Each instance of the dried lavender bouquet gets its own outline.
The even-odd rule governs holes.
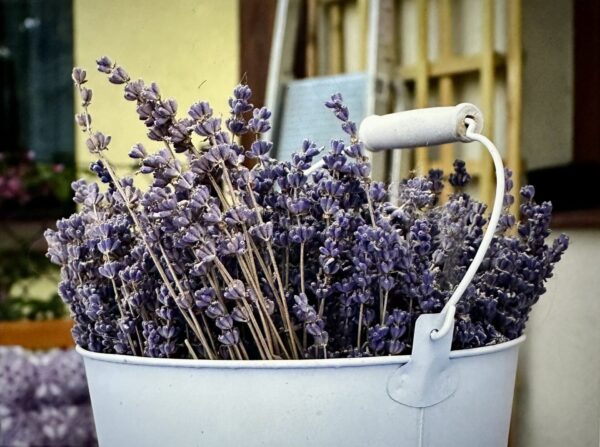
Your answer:
[[[223,123],[206,102],[193,103],[185,117],[178,117],[177,101],[163,98],[157,85],[132,80],[124,69],[104,57],[97,61],[98,70],[107,74],[111,83],[124,86],[124,97],[135,104],[137,113],[148,129],[148,139],[160,143],[161,149],[150,155],[141,143],[134,145],[128,155],[139,163],[139,174],[151,176],[151,186],[140,190],[131,177],[120,177],[106,156],[111,138],[93,129],[89,109],[93,92],[86,87],[86,70],[74,68],[73,79],[81,97],[83,110],[75,119],[87,137],[87,147],[95,159],[90,168],[105,186],[80,180],[72,184],[80,212],[57,222],[57,229],[46,231],[49,259],[63,268],[59,290],[75,321],[73,335],[78,345],[91,351],[154,357],[224,359],[298,359],[410,354],[414,323],[421,313],[439,312],[466,271],[481,241],[486,221],[486,206],[462,191],[470,180],[463,161],[456,161],[445,185],[443,173],[432,169],[426,177],[410,177],[394,190],[370,179],[370,165],[341,95],[335,94],[325,104],[341,122],[348,141],[333,140],[323,157],[325,166],[308,175],[307,171],[323,149],[310,141],[302,142],[290,161],[277,161],[269,156],[273,144],[260,138],[269,128],[270,111],[250,104],[251,89],[238,84],[229,100],[230,115]],[[564,234],[548,244],[551,203],[535,204],[533,186],[522,187],[521,221],[509,213],[512,183],[508,169],[504,214],[484,262],[457,308],[453,348],[460,349],[496,344],[522,335],[531,307],[545,291],[544,284],[569,243]],[[249,148],[241,146],[238,136],[248,133],[255,137]],[[439,201],[444,185],[452,189],[446,202]],[[398,204],[389,200],[395,194]]]

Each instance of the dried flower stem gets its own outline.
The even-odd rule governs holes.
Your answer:
[[[266,340],[271,351],[273,351],[273,344],[269,332],[272,331],[272,335],[276,338],[280,346],[283,350],[286,358],[290,357],[275,327],[271,317],[268,312],[264,298],[260,289],[256,267],[254,261],[254,256],[246,256],[245,260],[238,255],[238,262],[246,279],[253,289],[256,295],[260,307],[263,313],[259,313],[264,326],[266,320],[270,329],[265,329]],[[226,167],[222,164],[223,176],[225,183],[231,192],[231,196],[234,206],[239,205],[230,176]],[[243,229],[246,240],[251,239],[244,225]],[[287,315],[287,312],[283,313],[284,307],[278,303],[282,315]],[[261,215],[255,202],[254,202],[257,215]],[[230,206],[226,201],[223,205]],[[217,188],[216,182],[212,185]],[[289,346],[293,346],[292,341]],[[220,197],[224,196],[221,192]],[[252,245],[249,249],[252,250]]]
[[[249,318],[250,320],[247,325],[249,329],[262,359],[266,359],[268,356],[263,348],[264,344],[264,340],[260,334],[256,332],[255,327],[258,327],[251,310],[245,301],[242,301],[242,304],[236,304],[246,311],[250,313]],[[209,273],[207,276],[208,280],[215,291],[218,299],[221,304],[224,308],[226,307],[219,287],[217,279],[215,277],[216,273],[214,269],[209,271]],[[245,352],[244,345],[240,343],[244,352]]]
[[[262,334],[259,326],[254,316],[251,306],[248,302],[246,296],[241,300],[244,306],[254,327],[255,334],[257,339],[262,346],[264,354],[267,358],[272,359],[273,357],[272,352],[269,347],[266,336]],[[215,259],[215,264],[225,280],[231,285],[233,284],[234,280],[227,270],[225,266],[217,259]],[[262,319],[262,313],[259,312],[259,315]],[[266,331],[266,322],[264,326]]]
[[[387,313],[387,309],[388,301],[389,291],[385,290],[384,295],[383,304],[381,308],[381,313],[380,320],[382,324],[385,322],[385,317]]]
[[[260,289],[260,286],[248,271],[248,268],[242,260],[240,264],[242,267],[242,271],[246,270],[247,274],[245,276],[247,280],[251,285],[254,291],[257,296],[257,300],[259,304],[266,316],[265,321],[266,319],[268,327],[272,334],[276,339],[278,345],[283,351],[285,358],[291,358],[274,324],[272,319],[269,314],[266,304],[265,299]],[[269,331],[266,331],[267,336],[267,340],[270,340]],[[270,347],[273,347],[271,341]],[[262,319],[262,313],[261,316]]]
[[[188,339],[186,338],[184,341],[184,343],[193,359],[198,360],[198,358],[191,345]]]
[[[360,349],[361,343],[360,344],[361,339],[361,335],[362,323],[363,315],[364,305],[362,302],[360,305],[358,322],[357,337],[357,349]]]
[[[289,339],[289,345],[292,351],[292,358],[297,359],[298,357],[297,347],[301,347],[297,338],[291,322],[284,292],[274,255],[271,246],[270,241],[266,242],[272,265],[274,266],[275,281],[277,281],[278,286],[275,285],[273,279],[267,266],[259,253],[258,249],[251,238],[248,238],[248,242],[252,247],[259,264],[276,299],[280,310],[280,313],[283,317],[284,327]]]
[[[282,282],[278,266],[274,254],[271,241],[266,241],[266,246],[275,277],[276,280],[279,286],[279,295],[275,291],[274,296],[278,297],[278,303],[279,309],[284,321],[288,335],[293,358],[299,358],[296,346],[295,333],[290,318],[284,290],[285,285]],[[262,216],[262,210],[257,203],[252,190],[247,185],[247,191],[257,215],[258,220],[262,225],[264,222]],[[262,262],[263,262],[258,250],[252,241],[250,236],[249,240],[253,246],[256,257]],[[265,266],[263,269],[268,278],[270,278],[270,274],[268,274],[268,270]]]
[[[143,228],[136,214],[129,204],[129,200],[120,183],[119,178],[116,174],[110,162],[104,157],[99,147],[96,153],[98,157],[103,163],[112,180],[115,187],[121,196],[133,220],[138,232],[147,248],[150,255],[165,284],[176,303],[177,296],[170,283],[160,263],[146,238]],[[212,352],[209,345],[206,342],[204,335],[191,325],[192,330],[199,338],[206,352],[211,359],[216,358]],[[86,130],[89,136],[92,137],[92,129],[90,124],[88,106],[84,104],[83,109],[85,114],[86,126]],[[81,94],[82,89],[81,84],[76,84]],[[180,308],[182,315],[185,311]],[[167,265],[169,265],[167,260],[165,258]]]

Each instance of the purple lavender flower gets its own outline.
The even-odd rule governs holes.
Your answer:
[[[42,445],[46,446],[73,445],[96,446],[96,438],[82,359],[74,350],[53,350],[43,353],[36,353],[15,347],[0,347],[0,445]]]
[[[129,81],[129,76],[125,70],[121,67],[117,65],[112,71],[109,77],[109,81],[114,84],[123,84]]]
[[[467,185],[471,180],[471,176],[467,172],[465,166],[465,162],[461,160],[456,160],[454,163],[454,173],[449,175],[449,182],[452,186],[457,187],[463,187]]]
[[[139,164],[139,173],[149,177],[149,187],[139,188],[133,178],[119,177],[108,156],[110,137],[92,128],[88,107],[93,100],[83,69],[74,70],[73,75],[84,108],[75,121],[89,135],[87,145],[95,159],[90,167],[104,185],[79,181],[73,183],[74,200],[81,207],[75,215],[57,222],[56,229],[47,231],[48,257],[63,270],[58,292],[70,307],[74,322],[73,336],[79,345],[91,351],[157,357],[193,357],[215,359],[355,357],[411,353],[414,323],[420,314],[440,311],[465,273],[480,243],[488,220],[486,207],[463,192],[470,179],[464,162],[457,160],[448,178],[449,197],[443,201],[444,173],[434,169],[425,177],[412,177],[402,182],[397,190],[371,179],[369,161],[341,94],[334,94],[326,103],[349,140],[332,139],[326,149],[306,139],[287,162],[271,159],[273,144],[260,138],[270,127],[271,111],[252,106],[250,87],[238,84],[229,100],[229,115],[221,120],[206,101],[196,101],[180,119],[176,100],[164,98],[156,84],[131,79],[125,70],[106,57],[97,60],[98,70],[108,75],[108,82],[122,85],[125,100],[135,102],[135,111],[145,127],[149,139],[158,143],[158,151],[149,153],[141,143],[132,147],[128,155]],[[522,188],[521,220],[510,214],[512,184],[508,170],[503,215],[482,266],[457,307],[454,343],[456,349],[499,343],[522,335],[531,308],[545,291],[545,283],[569,244],[566,235],[550,241],[551,203],[536,204],[534,188]],[[255,140],[244,148],[234,136],[252,132]],[[323,152],[323,167],[308,175],[307,171]],[[516,226],[515,237],[506,230]]]
[[[102,72],[107,74],[111,72],[113,65],[112,61],[107,57],[103,56],[96,61],[98,71]]]
[[[72,72],[72,78],[75,83],[79,85],[81,85],[87,82],[86,77],[86,70],[85,70],[81,68],[74,68]]]

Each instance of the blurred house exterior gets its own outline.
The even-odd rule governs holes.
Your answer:
[[[600,159],[600,136],[589,126],[581,131],[582,122],[592,121],[598,129],[599,54],[598,31],[591,33],[590,24],[599,19],[596,2],[521,0],[522,65],[520,150],[524,177],[536,183],[540,197],[558,204],[557,230],[569,233],[573,242],[532,316],[528,330],[529,339],[522,349],[511,441],[514,446],[597,446],[600,427],[600,332],[600,302],[597,297],[600,286],[600,225],[597,196],[590,187]],[[166,6],[165,2],[104,0],[89,7],[84,0],[74,1],[75,64],[91,67],[94,58],[106,53],[126,66],[131,75],[157,81],[165,94],[180,99],[180,108],[199,99],[208,99],[218,111],[226,112],[225,100],[232,86],[245,75],[258,95],[257,104],[264,101],[271,31],[277,1],[229,0],[220,2],[185,0]],[[366,61],[362,17],[372,1],[305,1],[302,8],[343,4],[341,19],[343,64],[335,66],[327,49],[314,50],[324,63],[311,69],[304,58],[311,39],[305,17],[301,17],[293,67],[295,77],[362,70]],[[96,125],[113,134],[114,148],[125,165],[128,147],[145,136],[132,109],[128,113],[126,105],[113,106],[121,100],[119,90],[94,76]],[[452,48],[467,55],[480,52],[485,31],[481,13],[485,0],[453,0],[452,28],[456,31]],[[420,0],[397,1],[396,50],[399,64],[411,65],[418,59],[418,37],[416,15]],[[494,80],[493,138],[501,149],[507,146],[507,76],[499,69]],[[507,51],[507,4],[514,0],[495,0],[494,5],[494,50],[501,54]],[[429,0],[428,58],[435,59],[441,50],[438,20],[441,0]],[[466,101],[481,104],[482,99],[477,76],[467,75],[456,81],[454,103]],[[414,90],[398,88],[395,109],[415,107]],[[455,155],[476,161],[481,152],[475,148],[457,147]],[[86,166],[86,156],[82,139],[76,140],[78,165]],[[433,83],[427,105],[437,105],[439,90]],[[398,86],[403,81],[397,76],[389,81]],[[581,168],[587,175],[577,176]]]
[[[548,291],[534,310],[527,332],[528,338],[521,352],[511,445],[527,447],[598,446],[600,428],[600,299],[600,197],[597,185],[600,162],[600,1],[588,0],[451,0],[452,50],[468,56],[481,52],[486,28],[481,12],[489,4],[493,10],[493,52],[505,55],[511,38],[519,40],[522,74],[517,98],[521,105],[517,140],[523,176],[536,185],[540,198],[554,201],[558,208],[554,227],[569,234],[572,244],[548,285]],[[157,0],[72,0],[73,64],[87,68],[94,97],[91,111],[96,128],[112,135],[111,155],[123,171],[132,168],[126,154],[134,143],[146,140],[144,127],[137,119],[134,105],[123,100],[121,87],[112,85],[95,68],[95,59],[106,54],[123,65],[132,77],[157,82],[164,96],[177,98],[180,110],[199,100],[209,100],[215,111],[227,114],[227,101],[231,88],[245,78],[256,93],[255,104],[263,104],[276,0],[180,0],[169,2]],[[364,16],[375,0],[303,0],[297,38],[290,75],[297,78],[341,72],[357,72],[365,68]],[[429,77],[427,61],[437,59],[443,47],[438,22],[443,0],[392,0],[396,13],[394,24],[393,73],[386,81],[393,90],[388,112],[424,105],[439,106],[439,77]],[[491,135],[501,150],[509,144],[510,118],[505,65],[493,69]],[[402,78],[403,68],[419,63],[418,11],[425,6],[428,18],[426,56],[420,60],[428,87],[419,100],[414,82]],[[454,79],[453,102],[482,103],[481,80],[476,70]],[[90,160],[82,134],[75,128],[74,154],[78,170],[86,170]],[[509,35],[507,9],[511,5],[521,8],[520,36]],[[480,150],[458,146],[453,154],[480,164]],[[376,175],[390,178],[399,160],[391,156]],[[341,63],[333,63],[327,47],[338,37]],[[311,29],[309,17],[311,8],[326,14]],[[430,162],[433,167],[441,158],[441,152],[434,151]],[[321,40],[312,35],[318,31],[330,36]]]

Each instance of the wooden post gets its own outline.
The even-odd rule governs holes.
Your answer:
[[[265,102],[267,107],[274,113],[271,119],[272,128],[262,136],[267,140],[273,140],[276,136],[273,129],[277,129],[279,124],[278,120],[280,100],[282,92],[280,88],[282,84],[290,80],[293,76],[294,54],[298,26],[297,19],[301,13],[300,4],[300,0],[278,0],[276,3],[275,18],[273,32],[273,40],[270,51]]]
[[[519,216],[519,192],[523,178],[523,166],[521,152],[522,110],[522,72],[523,68],[522,55],[522,9],[521,0],[508,0],[508,37],[507,60],[507,95],[508,99],[507,142],[507,165],[513,172],[515,202],[510,210],[514,215]]]
[[[427,107],[428,103],[429,88],[428,84],[429,80],[428,75],[428,0],[418,0],[417,5],[417,48],[416,81],[415,108],[423,108]],[[425,174],[429,168],[429,158],[427,148],[418,148],[416,151],[416,169],[419,174]]]
[[[276,0],[248,0],[240,3],[240,78],[245,79],[251,87],[253,92],[252,101],[255,107],[262,107],[265,103],[269,57],[272,40],[276,4]],[[241,138],[242,143],[247,147],[253,142],[254,136],[247,132]]]
[[[370,0],[369,33],[368,56],[367,71],[369,82],[369,92],[367,96],[368,105],[367,110],[368,114],[372,113],[380,115],[393,111],[391,100],[392,86],[391,82],[396,64],[395,41],[396,20],[395,13],[395,0]],[[372,167],[373,179],[379,181],[389,181],[392,173],[390,168],[392,151],[375,152],[370,155]]]
[[[360,37],[358,50],[359,54],[359,64],[360,70],[367,70],[367,58],[369,18],[369,0],[357,0],[357,11],[360,29]]]
[[[329,4],[329,25],[328,29],[329,39],[329,54],[328,73],[332,75],[342,73],[344,68],[344,59],[343,44],[344,40],[343,31],[343,12],[341,2],[336,1]]]
[[[305,54],[306,60],[306,77],[315,77],[318,73],[317,37],[317,22],[318,18],[317,14],[318,8],[318,0],[307,0],[307,34]]]
[[[439,35],[440,63],[444,64],[447,61],[451,59],[453,54],[452,47],[453,36],[452,31],[452,23],[451,4],[450,0],[439,0]],[[439,90],[440,104],[443,106],[450,106],[455,104],[454,93],[454,83],[451,75],[443,75],[439,81]],[[455,157],[453,144],[440,145],[440,167],[447,173],[451,171]]]
[[[494,33],[495,29],[494,10],[494,4],[493,0],[483,0],[482,5],[482,32],[481,83],[482,109],[485,119],[485,133],[490,139],[494,140],[494,120],[495,73],[494,52]],[[487,152],[481,150],[480,177],[479,175],[481,200],[485,203],[491,205],[493,200],[494,190],[494,179],[492,162]]]

